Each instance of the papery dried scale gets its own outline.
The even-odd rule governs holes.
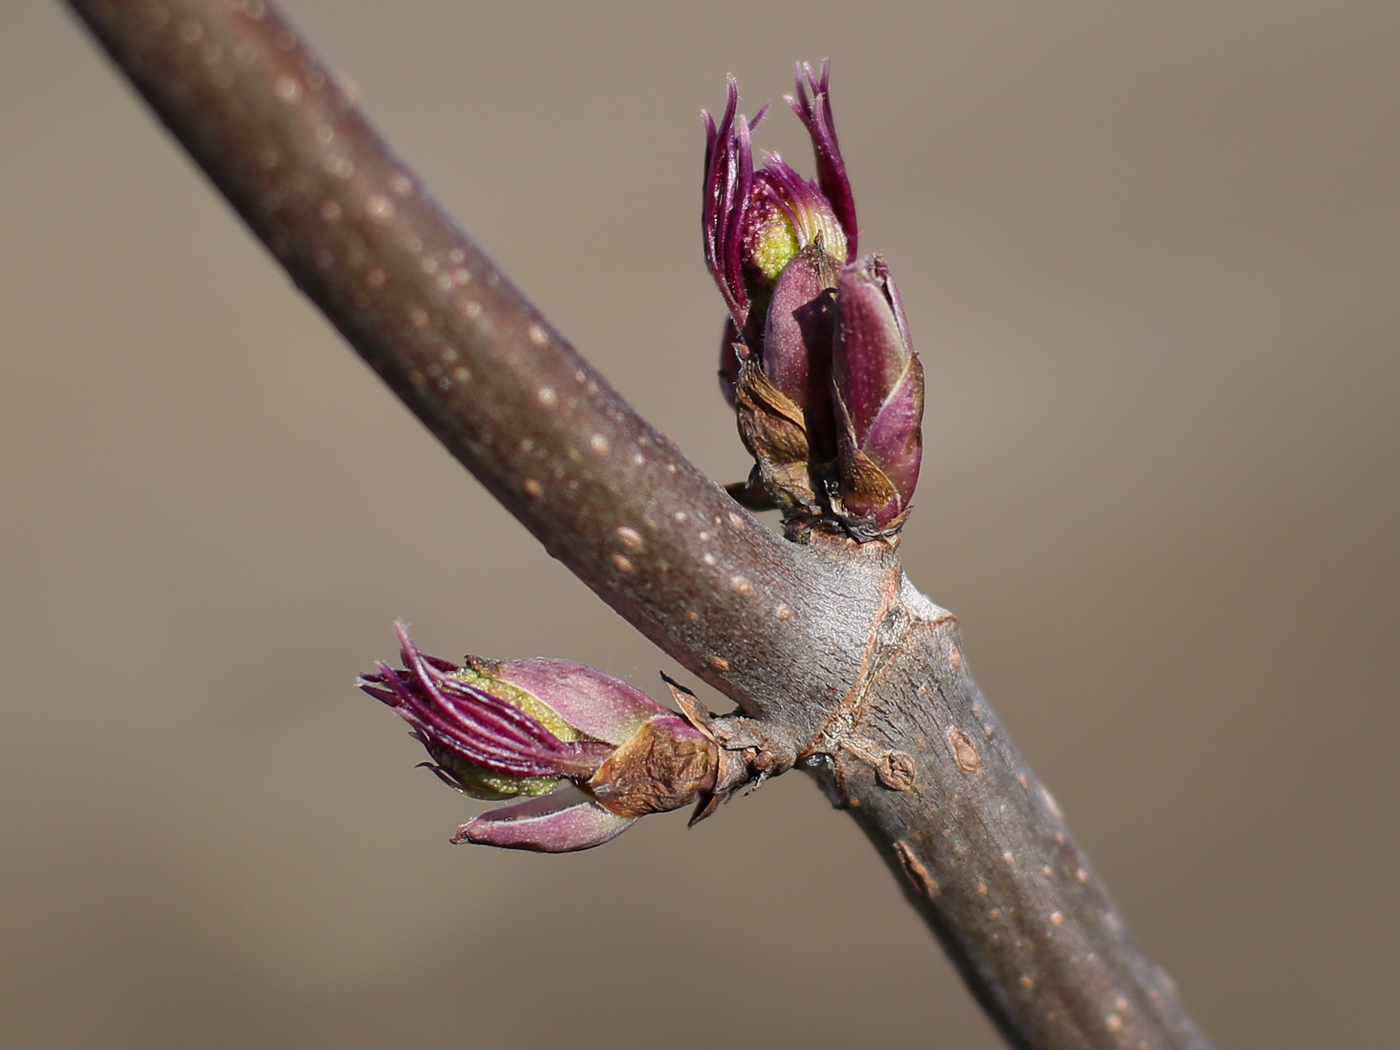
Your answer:
[[[831,400],[830,351],[834,334],[833,291],[839,269],[837,261],[817,243],[799,251],[780,276],[768,309],[763,362],[745,361],[736,384],[735,406],[741,438],[757,463],[748,487],[788,505],[816,511],[822,486],[814,478],[814,467],[829,462],[837,452],[836,431]]]

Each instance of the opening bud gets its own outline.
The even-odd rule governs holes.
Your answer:
[[[707,264],[730,310],[721,345],[720,387],[736,412],[741,437],[756,463],[747,482],[728,487],[735,499],[754,509],[782,508],[789,536],[814,528],[838,529],[861,542],[893,535],[904,524],[922,461],[923,370],[911,348],[902,304],[882,257],[857,258],[856,210],[830,107],[828,61],[818,74],[807,64],[797,66],[795,94],[785,98],[810,134],[818,179],[806,181],[776,155],[764,154],[765,166],[754,171],[750,134],[767,108],[750,124],[737,111],[737,84],[730,77],[726,108],[718,122],[704,113],[707,138],[704,226]]]
[[[551,659],[496,661],[467,657],[463,665],[420,653],[401,623],[396,625],[404,668],[395,669],[384,663],[360,680],[360,688],[393,708],[413,729],[433,760],[424,764],[449,786],[479,799],[514,800],[463,825],[454,840],[547,852],[563,852],[589,848],[610,840],[641,816],[712,799],[719,750],[703,724],[693,724],[624,682],[580,663]]]

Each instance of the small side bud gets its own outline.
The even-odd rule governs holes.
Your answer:
[[[904,311],[888,267],[880,256],[871,254],[843,268],[839,279],[833,373],[840,442],[838,470],[840,503],[847,526],[889,534],[898,529],[906,516],[919,474],[922,452],[921,422],[924,402],[923,369],[911,346]]]
[[[708,800],[714,789],[719,750],[710,736],[630,685],[587,666],[563,660],[492,661],[468,657],[463,666],[419,652],[402,624],[397,625],[404,668],[396,670],[383,663],[361,679],[360,688],[393,708],[410,726],[433,760],[425,765],[447,784],[478,799],[516,800],[466,823],[453,840],[549,852],[585,849],[610,840],[641,816]]]

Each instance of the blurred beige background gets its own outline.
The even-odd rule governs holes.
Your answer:
[[[859,200],[865,248],[884,251],[898,275],[930,381],[925,477],[904,550],[915,582],[958,614],[983,689],[1062,805],[1140,936],[1222,1048],[1393,1048],[1400,964],[1397,584],[1400,580],[1400,5],[1384,2],[479,4],[444,0],[292,0],[290,11],[325,57],[356,82],[373,116],[515,278],[644,411],[721,481],[742,477],[745,459],[713,380],[722,305],[701,264],[698,224],[702,107],[722,104],[724,73],[739,75],[748,111],[788,89],[792,61],[833,56],[836,116]],[[395,718],[351,687],[356,674],[392,652],[391,619],[404,616],[430,652],[570,656],[655,690],[667,662],[553,562],[433,442],[298,295],[55,2],[7,0],[0,7],[0,542],[0,1043],[7,1048],[460,1047],[992,1047],[1000,1044],[853,825],[798,774],[778,780],[689,833],[680,814],[648,820],[605,849],[567,858],[517,855],[447,845],[471,806],[412,765],[422,756]],[[797,121],[782,111],[759,138],[811,171]],[[782,950],[734,957],[735,931]]]

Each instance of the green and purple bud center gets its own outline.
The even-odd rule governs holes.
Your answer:
[[[776,156],[768,156],[769,166],[755,173],[750,205],[744,218],[742,250],[746,276],[751,280],[750,295],[759,289],[771,290],[791,261],[803,250],[811,246],[818,246],[839,261],[846,258],[847,239],[831,205],[817,188],[806,182]]]

